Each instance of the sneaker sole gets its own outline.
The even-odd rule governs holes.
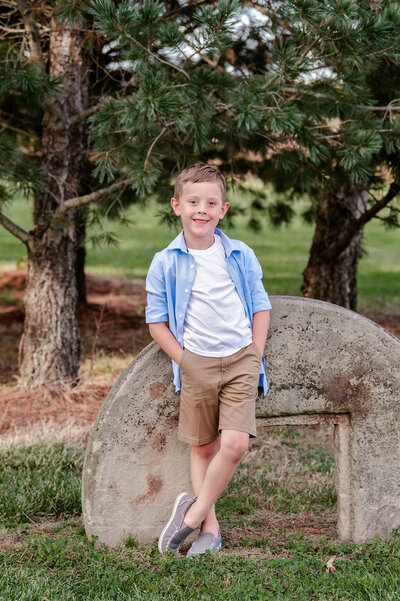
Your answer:
[[[202,553],[195,553],[187,554],[186,557],[191,558],[189,557],[194,557],[206,554],[207,552],[211,553],[215,553],[220,551],[222,547],[222,539],[217,546],[213,549],[205,549],[207,550],[200,552]]]
[[[164,553],[168,548],[164,550],[162,548],[162,544],[163,538],[166,532],[173,520],[177,510],[178,505],[180,501],[183,497],[187,495],[187,493],[185,492],[179,494],[175,501],[173,509],[169,520],[164,528],[161,533],[158,542],[158,549],[160,553]]]
[[[186,555],[187,558],[198,557],[204,555],[205,555],[208,553],[212,554],[217,553],[221,550],[222,546],[223,545],[220,545],[214,549],[208,549],[200,553],[193,553],[189,555]]]

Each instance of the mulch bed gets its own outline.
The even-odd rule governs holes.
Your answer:
[[[0,389],[0,436],[7,434],[19,434],[23,431],[29,431],[33,429],[35,424],[41,424],[42,428],[53,429],[64,427],[67,422],[71,430],[81,428],[88,431],[80,436],[85,439],[109,390],[113,383],[108,383],[104,385],[86,385],[75,387],[66,387],[54,389],[40,389],[28,391],[20,390],[15,386]]]
[[[35,424],[40,424],[44,432],[47,423],[49,429],[61,428],[68,423],[71,431],[81,428],[81,437],[86,437],[106,396],[123,367],[100,375],[91,374],[90,362],[101,354],[108,355],[118,354],[126,358],[126,365],[150,340],[144,320],[145,293],[144,282],[86,276],[87,304],[77,307],[77,315],[82,339],[83,357],[86,367],[79,386],[65,386],[53,389],[20,390],[16,384],[18,369],[18,345],[22,332],[24,316],[23,299],[26,277],[26,267],[16,270],[4,272],[0,280],[0,337],[2,342],[0,360],[0,437],[31,430]]]

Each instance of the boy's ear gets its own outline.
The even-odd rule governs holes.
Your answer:
[[[174,197],[172,197],[171,200],[171,205],[176,216],[181,216],[181,213],[179,200]]]
[[[221,209],[220,218],[221,220],[224,217],[228,210],[230,205],[229,202],[224,202]]]

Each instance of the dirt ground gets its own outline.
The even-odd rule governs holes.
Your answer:
[[[87,306],[80,306],[77,311],[83,346],[83,357],[79,386],[30,391],[19,390],[16,385],[18,369],[18,345],[22,330],[24,315],[23,300],[26,272],[24,268],[3,273],[0,281],[0,445],[18,441],[33,442],[51,436],[51,440],[67,440],[72,444],[84,446],[98,411],[105,397],[118,376],[135,356],[150,340],[144,321],[145,293],[143,282],[87,276]],[[371,312],[366,315],[400,338],[400,314],[392,312]]]

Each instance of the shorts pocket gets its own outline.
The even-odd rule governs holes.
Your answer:
[[[258,358],[261,360],[263,356],[263,355],[260,351],[257,345],[253,342],[252,341],[251,345],[257,354]]]
[[[184,348],[180,359],[178,363],[179,368],[181,368],[182,364],[184,360],[185,352],[185,348]]]

